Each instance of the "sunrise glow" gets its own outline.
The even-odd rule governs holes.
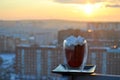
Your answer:
[[[94,20],[94,21],[98,20],[103,21],[103,19],[107,21],[109,20],[120,21],[120,15],[119,17],[120,9],[119,5],[117,6],[115,4],[119,2],[114,2],[114,4],[109,1],[106,2],[106,0],[102,2],[98,0],[97,1],[93,0],[89,0],[89,2],[85,0],[79,0],[81,1],[75,0],[1,0],[0,3],[0,20],[14,20],[35,19],[55,19],[72,20],[89,21]],[[30,4],[27,4],[28,3]]]

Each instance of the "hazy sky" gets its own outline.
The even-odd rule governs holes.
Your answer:
[[[120,0],[0,0],[0,20],[13,20],[30,19],[58,19],[71,20],[88,21],[120,21]]]

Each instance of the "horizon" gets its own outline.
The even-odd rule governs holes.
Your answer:
[[[105,22],[105,23],[109,22],[114,23],[119,23],[120,21],[86,21],[73,20],[69,20],[65,19],[67,20],[63,19],[11,19],[13,20],[6,19],[2,19],[4,20],[0,19],[0,21],[62,21],[75,22],[89,22],[87,23],[91,22],[95,22],[95,23],[99,22],[104,23]]]
[[[93,21],[97,22],[102,21],[109,22],[109,21],[117,22],[119,21],[120,23],[119,11],[120,13],[120,1],[118,0],[84,0],[66,0],[67,1],[59,0],[35,0],[37,1],[31,0],[15,0],[11,1],[7,0],[1,0],[0,3],[0,20],[34,20],[41,20],[45,19],[46,20],[50,19],[61,20],[80,21]]]

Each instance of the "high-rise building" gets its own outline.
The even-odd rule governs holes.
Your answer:
[[[119,31],[120,29],[119,25],[120,27],[120,23],[118,22],[89,22],[85,24],[87,24],[87,29],[98,30],[112,30]]]
[[[19,77],[25,80],[29,80],[31,79],[36,80],[40,80],[43,76],[52,77],[50,76],[55,76],[55,74],[52,74],[51,71],[61,63],[63,63],[64,59],[62,49],[59,49],[55,46],[40,46],[40,47],[36,45],[32,46],[28,45],[20,45],[16,47],[16,74],[20,76]]]
[[[88,64],[93,64],[97,65],[96,72],[97,73],[107,74],[111,74],[120,75],[120,69],[119,71],[120,64],[119,60],[120,62],[120,48],[116,48],[104,47],[90,47],[89,50]]]
[[[13,53],[15,50],[15,39],[11,36],[0,35],[0,52],[3,53],[1,52]]]

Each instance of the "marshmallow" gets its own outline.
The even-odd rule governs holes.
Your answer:
[[[83,37],[79,36],[78,37],[72,36],[69,37],[64,40],[64,47],[71,47],[71,48],[77,45],[81,45],[81,46],[86,43],[86,41]]]

